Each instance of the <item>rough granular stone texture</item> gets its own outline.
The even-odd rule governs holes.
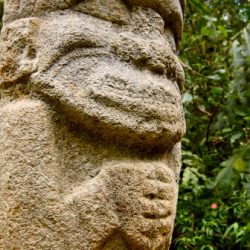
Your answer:
[[[181,92],[184,80],[183,70],[176,55],[182,34],[184,1],[174,0],[83,0],[5,0],[4,24],[0,38],[0,240],[0,250],[7,250],[79,250],[161,250],[169,248],[173,231],[178,191],[178,183],[180,168],[180,141],[185,131]]]

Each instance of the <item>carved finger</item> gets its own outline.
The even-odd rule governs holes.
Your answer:
[[[156,180],[148,180],[143,187],[142,191],[144,197],[149,199],[152,200],[156,199],[165,200],[170,200],[168,201],[174,200],[177,194],[176,193],[176,187],[171,184],[167,184],[163,182]]]

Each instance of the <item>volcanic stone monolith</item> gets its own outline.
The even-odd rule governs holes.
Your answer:
[[[0,39],[0,244],[0,250],[97,250],[101,249],[120,250],[159,250],[168,249],[170,245],[176,211],[180,165],[180,141],[185,131],[181,92],[184,80],[183,70],[176,55],[182,34],[184,1],[175,0],[5,0],[4,23]]]

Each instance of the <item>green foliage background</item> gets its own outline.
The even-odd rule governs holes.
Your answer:
[[[245,249],[250,249],[250,113],[250,6],[249,0],[187,0],[184,37],[180,56],[186,72],[186,85],[183,99],[187,123],[187,133],[183,141],[183,165],[177,216],[172,248],[180,250],[185,249],[211,250],[230,249],[240,250]],[[0,16],[2,16],[3,8],[3,0],[0,0]]]
[[[196,249],[200,250],[231,249],[250,249],[250,108],[250,5],[248,0],[188,0],[186,9],[185,28],[182,50],[180,55],[186,70],[186,82],[183,99],[187,124],[187,133],[183,141],[183,165],[177,216],[172,249]]]

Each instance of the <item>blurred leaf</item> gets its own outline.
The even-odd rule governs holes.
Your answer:
[[[233,175],[233,169],[231,160],[227,160],[229,161],[224,162],[224,166],[227,166],[221,170],[217,176],[215,180],[215,181],[210,184],[209,188],[212,189],[218,186],[229,185],[232,179]]]
[[[246,170],[246,166],[247,166],[245,162],[242,158],[243,157],[238,156],[240,157],[236,157],[233,162],[233,165],[234,169],[238,170],[240,172],[244,172]]]

